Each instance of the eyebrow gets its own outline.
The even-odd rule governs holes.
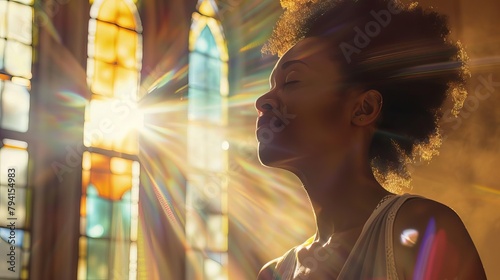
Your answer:
[[[307,65],[304,61],[300,60],[292,60],[288,61],[282,64],[281,69],[284,70],[294,64],[299,63],[300,63],[307,66]]]

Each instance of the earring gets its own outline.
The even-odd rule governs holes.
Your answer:
[[[363,118],[358,119],[361,121],[363,121]]]

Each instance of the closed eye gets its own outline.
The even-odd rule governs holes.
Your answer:
[[[288,81],[284,83],[285,86],[297,83],[300,81],[296,80],[291,80],[293,81]]]

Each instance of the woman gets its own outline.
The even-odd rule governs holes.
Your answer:
[[[259,141],[259,158],[264,165],[291,171],[300,179],[309,196],[316,217],[317,231],[312,238],[265,265],[259,273],[259,279],[485,279],[485,273],[474,245],[460,218],[449,207],[432,200],[410,194],[396,195],[383,188],[378,181],[397,175],[402,178],[409,178],[405,166],[410,160],[433,153],[439,142],[437,120],[442,116],[444,99],[452,92],[454,104],[453,112],[457,113],[463,103],[465,74],[462,51],[458,44],[445,40],[449,32],[444,17],[415,5],[405,6],[396,2],[380,0],[345,1],[282,1],[285,11],[278,22],[263,51],[281,56],[270,77],[271,90],[255,101],[259,115],[256,134]]]

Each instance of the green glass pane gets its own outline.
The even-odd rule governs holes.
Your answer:
[[[7,23],[7,1],[3,0],[0,0],[0,38],[5,38],[7,33],[7,29],[6,31],[7,25],[6,25]]]
[[[109,237],[110,227],[111,201],[97,197],[91,196],[87,196],[87,207],[86,209],[87,213],[87,217],[86,234],[90,237],[96,238],[100,238]]]
[[[112,238],[119,240],[125,240],[130,241],[131,212],[131,203],[126,201],[121,201],[117,202],[113,202],[113,206],[112,229]]]
[[[29,6],[13,2],[9,2],[8,10],[7,37],[9,39],[13,39],[31,46],[32,40],[32,31],[33,13],[33,9]]]
[[[121,279],[125,280],[129,279],[130,261],[130,242],[111,242],[110,245],[111,249],[110,260],[111,267],[110,271],[111,275],[110,274],[110,279]]]
[[[3,89],[1,93],[1,115],[1,121],[0,126],[5,129],[22,132],[26,132],[28,130],[29,122],[30,98],[29,93],[25,87],[16,84],[11,82],[5,82]]]
[[[0,240],[0,256],[2,256],[3,261],[0,261],[0,279],[19,279],[21,271],[21,267],[23,257],[23,253],[21,248],[17,246],[14,246],[14,250],[11,252],[11,245],[2,237]],[[12,265],[8,262],[12,259],[10,258],[14,258],[15,264],[15,270],[14,272],[8,269]],[[10,235],[10,228],[9,230],[8,230]],[[12,254],[15,257],[11,257]]]
[[[4,60],[4,65],[6,72],[10,74],[10,75],[23,77],[29,79],[32,77],[31,71],[32,57],[32,47],[19,42],[7,40],[6,45]]]
[[[108,271],[109,267],[109,241],[100,239],[87,238],[87,279],[102,280],[109,279]]]
[[[9,192],[10,188],[6,186],[0,186],[0,226],[4,227],[8,227],[11,222],[15,223],[16,228],[21,228],[25,227],[26,217],[27,213],[26,204],[26,188],[14,188],[15,192]],[[13,195],[7,195],[9,194],[15,194]]]
[[[15,146],[7,146],[19,143],[19,145],[25,145],[27,142],[19,141],[13,141],[9,139],[3,139],[4,145],[0,150],[0,166],[2,167],[0,171],[0,184],[6,186],[8,185],[9,171],[10,167],[15,169],[14,179],[15,179],[15,188],[19,188],[26,187],[27,181],[28,154],[26,150],[19,148]],[[5,193],[1,193],[0,195],[7,194]]]

